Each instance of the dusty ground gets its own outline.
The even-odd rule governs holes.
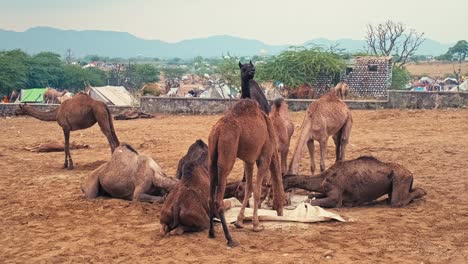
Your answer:
[[[93,145],[93,149],[71,151],[77,169],[70,171],[62,170],[64,153],[32,153],[22,148],[51,139],[61,139],[63,134],[55,122],[43,122],[30,118],[0,119],[0,262],[59,263],[74,262],[174,263],[178,262],[221,263],[269,263],[273,262],[292,263],[330,262],[337,263],[466,263],[468,256],[468,134],[468,110],[422,111],[381,110],[377,111],[354,111],[354,124],[347,158],[355,158],[363,154],[372,154],[386,161],[400,162],[415,173],[415,186],[426,188],[428,195],[405,208],[393,209],[381,203],[358,208],[334,210],[340,214],[355,221],[348,223],[329,222],[287,229],[269,229],[255,234],[250,228],[239,230],[231,227],[234,236],[243,246],[227,250],[221,228],[217,226],[218,237],[213,240],[207,238],[207,232],[162,238],[158,236],[160,205],[143,204],[114,199],[87,200],[82,197],[79,187],[81,181],[92,170],[110,158],[110,150],[98,127],[72,133],[72,140]],[[130,143],[141,152],[150,154],[170,174],[174,175],[178,160],[195,139],[200,138],[206,140],[210,129],[219,116],[159,116],[151,120],[116,121],[115,126],[121,141]],[[297,131],[304,113],[292,113]],[[327,165],[331,165],[334,156],[330,140]],[[308,157],[304,156],[302,173],[308,173]],[[237,165],[231,178],[241,178],[241,169]],[[295,132],[293,142],[298,137]]]
[[[435,62],[422,62],[417,64],[413,63],[407,64],[407,68],[410,73],[415,76],[428,76],[434,78],[438,77],[443,79],[449,74],[453,74],[454,70],[458,71],[459,67],[458,62],[451,63]],[[461,71],[462,75],[468,75],[468,62],[463,62],[461,67]]]

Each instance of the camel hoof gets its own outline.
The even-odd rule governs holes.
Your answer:
[[[244,228],[244,226],[243,221],[241,221],[237,220],[234,224],[234,226],[236,226],[238,228]]]
[[[214,230],[210,230],[209,233],[208,237],[211,238],[215,238],[215,235]]]
[[[255,232],[259,232],[264,230],[264,226],[259,224],[259,225],[253,227],[253,231]]]
[[[173,236],[177,235],[181,235],[185,232],[184,231],[182,228],[178,227],[174,229],[169,232],[170,235]]]
[[[69,170],[73,170],[74,168],[74,166],[72,165],[69,166],[65,169]]]
[[[232,240],[231,240],[227,242],[227,245],[232,248],[239,246],[240,244],[239,242]]]

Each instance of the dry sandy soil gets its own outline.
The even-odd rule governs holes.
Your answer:
[[[449,74],[453,74],[454,70],[458,71],[459,65],[457,62],[453,63],[429,62],[422,62],[424,63],[413,64],[415,63],[407,64],[407,68],[410,73],[415,76],[421,76],[419,77],[427,76],[435,78],[440,77],[438,78],[443,78]],[[468,75],[468,62],[463,62],[462,64],[461,71],[462,75]]]
[[[241,230],[231,227],[234,236],[242,245],[234,249],[227,249],[220,225],[216,225],[217,239],[209,239],[206,232],[188,234],[178,237],[159,237],[159,214],[162,206],[114,199],[85,200],[79,188],[81,182],[91,171],[110,158],[110,150],[98,127],[72,133],[72,140],[93,145],[92,149],[71,151],[76,167],[73,171],[62,170],[64,153],[31,153],[23,148],[50,139],[62,139],[62,132],[55,122],[43,122],[27,117],[0,119],[0,262],[38,263],[93,262],[120,263],[176,263],[183,262],[214,263],[310,263],[314,261],[336,263],[467,263],[468,259],[468,133],[468,110],[424,111],[379,110],[375,111],[353,111],[355,121],[347,158],[355,158],[364,154],[372,154],[385,161],[400,162],[415,174],[415,185],[426,189],[428,195],[404,208],[391,208],[382,202],[362,207],[338,209],[334,211],[355,221],[346,223],[326,222],[281,229],[269,228],[259,233],[253,232],[250,227]],[[115,127],[121,141],[130,143],[140,152],[150,154],[170,175],[174,175],[178,160],[197,137],[206,140],[210,129],[220,116],[159,116],[150,120],[115,121]],[[304,112],[291,113],[298,131]],[[332,164],[334,154],[332,141],[330,139],[327,166]],[[241,178],[242,171],[238,162],[230,180]],[[305,155],[301,169],[302,174],[308,173],[309,163]],[[293,146],[297,137],[297,130],[293,140]]]

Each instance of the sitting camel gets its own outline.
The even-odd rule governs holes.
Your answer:
[[[305,83],[302,84],[302,85],[292,91],[289,92],[288,97],[288,98],[293,99],[313,99],[315,95],[315,91],[314,90],[309,84]]]
[[[347,85],[344,83],[339,83],[335,88],[315,102],[311,103],[308,109],[301,128],[301,133],[295,147],[294,153],[289,166],[288,175],[297,175],[300,162],[302,158],[304,147],[307,143],[311,161],[311,172],[313,176],[315,172],[314,151],[314,140],[318,141],[320,145],[320,169],[322,173],[325,169],[325,161],[328,138],[332,135],[336,146],[336,161],[345,159],[345,151],[350,135],[352,124],[352,119],[351,112],[345,103],[341,100],[347,92]]]
[[[59,105],[59,107],[54,110],[47,112],[42,112],[30,107],[29,105],[20,105],[16,111],[16,115],[29,115],[43,121],[56,121],[63,129],[65,141],[65,157],[64,168],[69,169],[73,169],[73,163],[70,152],[69,142],[70,132],[72,131],[84,129],[92,127],[97,121],[101,129],[101,130],[106,137],[110,145],[112,153],[120,143],[115,133],[111,114],[106,104],[100,101],[95,100],[85,93],[80,93]]]
[[[50,141],[43,143],[38,144],[34,146],[28,147],[24,148],[32,152],[59,152],[64,151],[65,147],[65,145],[63,141],[62,141],[52,140],[54,141]],[[89,148],[89,145],[85,144],[81,144],[73,142],[71,142],[70,145],[70,149],[80,149]]]
[[[221,221],[224,233],[230,247],[239,245],[231,237],[225,220],[223,199],[228,175],[232,170],[237,157],[244,161],[244,169],[246,176],[246,192],[236,224],[237,227],[243,227],[244,211],[253,189],[254,199],[253,229],[260,232],[264,228],[259,224],[258,211],[263,180],[270,170],[272,180],[273,200],[273,206],[279,215],[282,215],[284,195],[274,129],[269,118],[261,111],[257,102],[250,99],[243,99],[232,107],[213,127],[209,136],[210,178],[210,223],[209,236],[214,237],[214,218],[216,214]],[[253,170],[256,162],[258,169],[256,179],[255,190],[253,186]]]
[[[162,208],[160,220],[161,226],[161,234],[179,235],[185,232],[194,232],[203,230],[209,228],[209,196],[208,198],[210,180],[208,170],[208,147],[202,140],[198,140],[191,145],[186,155],[180,161],[177,171],[180,181],[176,184],[167,197]],[[225,208],[229,204],[224,204]]]
[[[281,171],[282,175],[286,174],[287,166],[287,159],[290,143],[291,138],[294,132],[294,125],[291,121],[289,117],[288,106],[286,102],[281,98],[275,100],[271,111],[269,115],[272,123],[275,130],[276,137],[276,141],[278,148],[278,153],[280,154],[281,166]]]
[[[394,207],[398,207],[405,206],[413,200],[425,196],[426,192],[420,188],[413,189],[413,176],[411,172],[399,164],[382,162],[373,157],[363,156],[356,159],[347,161],[339,161],[325,171],[319,176],[289,176],[284,179],[284,185],[285,189],[294,188],[298,188],[321,193],[316,199],[309,201],[312,205],[324,207],[349,207],[361,205],[371,202],[388,193],[388,202]]]
[[[140,155],[129,145],[123,144],[116,148],[110,161],[102,165],[93,171],[82,183],[81,188],[87,199],[94,199],[100,196],[107,196],[129,200],[149,202],[163,202],[165,194],[174,187],[178,180],[167,176],[165,174],[159,166],[151,157],[144,155]]]
[[[268,115],[271,110],[270,106],[262,89],[258,83],[253,79],[255,74],[255,68],[251,60],[249,63],[243,64],[239,61],[239,66],[241,73],[241,99],[250,98],[257,101],[262,111]]]
[[[43,99],[46,104],[51,104],[60,103],[58,99],[59,98],[65,95],[68,91],[66,90],[60,92],[53,88],[47,88],[44,93],[43,95]]]

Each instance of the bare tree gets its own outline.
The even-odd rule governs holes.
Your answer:
[[[389,20],[376,26],[369,24],[367,28],[366,42],[370,53],[381,56],[393,56],[397,58],[393,63],[403,66],[411,56],[415,54],[416,51],[424,41],[424,33],[419,33],[412,29],[407,29],[405,25],[401,23],[396,23]]]

